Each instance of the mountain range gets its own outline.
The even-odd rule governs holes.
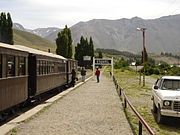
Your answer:
[[[162,52],[180,53],[180,24],[179,26],[180,19],[180,15],[173,15],[171,16],[165,16],[160,18],[154,19],[144,19],[136,17],[129,19],[124,18],[116,20],[96,19],[91,20],[86,22],[80,22],[70,27],[72,33],[73,43],[75,46],[79,41],[81,36],[89,38],[91,36],[94,42],[95,48],[115,49],[121,51],[127,51],[135,53],[140,53],[143,46],[142,31],[137,31],[138,27],[142,28],[146,28],[145,35],[145,45],[148,53],[156,53],[158,54]],[[32,30],[26,29],[20,24],[14,22],[14,28],[20,30],[27,31],[40,36],[54,43],[58,33],[62,29],[54,27],[44,28],[39,28]]]

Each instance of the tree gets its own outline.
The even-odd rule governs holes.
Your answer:
[[[8,12],[7,15],[7,35],[8,35],[7,39],[7,43],[12,44],[14,44],[13,39],[13,28],[12,30],[13,25],[10,14]]]
[[[0,28],[0,38],[1,36],[0,40],[1,42],[6,43],[5,40],[5,36],[6,32],[5,34],[6,30],[6,14],[2,12],[0,18],[0,25],[1,23]]]
[[[80,41],[81,42],[76,44],[78,45],[75,47],[75,59],[78,60],[78,65],[80,66],[84,66],[83,60],[83,56],[85,56],[85,51],[84,53],[85,49],[85,40],[83,36],[81,36]]]
[[[56,43],[57,47],[56,52],[58,55],[61,55],[67,58],[72,58],[72,43],[71,32],[69,28],[68,29],[67,24],[64,29],[60,32],[58,34],[58,38],[57,36]]]
[[[13,44],[13,31],[12,27],[13,25],[11,17],[9,13],[7,13],[7,17],[6,18],[6,14],[2,12],[0,16],[0,41],[4,43],[11,44]]]
[[[56,54],[60,55],[64,57],[67,57],[68,55],[68,39],[67,35],[60,33],[58,33],[58,38],[56,40],[57,49],[56,50]]]
[[[115,62],[114,68],[118,69],[123,68],[127,68],[129,66],[128,61],[123,58],[121,58],[121,59]]]
[[[93,59],[94,55],[94,46],[93,41],[91,36],[90,39],[89,43],[90,49],[90,55]],[[91,58],[91,60],[92,60],[92,59]]]
[[[80,42],[81,43],[77,43],[77,46],[75,48],[75,59],[78,60],[78,65],[80,66],[84,66],[88,67],[86,66],[90,66],[92,65],[92,61],[94,56],[94,47],[92,38],[90,36],[90,40],[89,43],[87,37],[86,39],[82,36],[81,35]],[[86,61],[86,63],[83,59],[83,56],[90,56],[91,58],[91,60],[90,61]]]
[[[100,50],[98,53],[98,58],[103,58],[102,52]]]
[[[67,35],[68,39],[68,51],[67,58],[72,58],[72,42],[71,31],[67,26],[67,24],[62,32],[63,34]]]

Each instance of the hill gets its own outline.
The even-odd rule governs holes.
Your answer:
[[[180,63],[180,59],[169,56],[153,55],[150,55],[150,57],[161,63],[161,61],[165,62],[171,65],[179,65]]]
[[[45,51],[48,51],[49,48],[51,51],[51,52],[55,52],[56,45],[45,39],[41,37],[28,32],[15,29],[13,30],[14,34],[13,32],[14,36],[14,44],[18,44],[23,45],[37,49]]]
[[[163,17],[156,19],[146,20],[136,17],[135,17],[131,19],[125,19],[125,18],[117,20],[111,20],[97,19],[86,22],[81,22],[71,27],[72,32],[72,36],[73,38],[75,43],[79,42],[80,36],[82,35],[86,37],[88,37],[92,36],[96,48],[98,48],[115,49],[121,51],[126,51],[135,53],[139,53],[142,49],[142,32],[137,30],[138,27],[143,27],[147,28],[145,35],[146,35],[146,44],[147,52],[150,53],[154,53],[159,54],[162,52],[169,52],[176,53],[180,52],[180,37],[179,39],[180,31],[180,24],[179,26],[180,19],[180,15],[176,15],[172,16]]]
[[[148,53],[154,53],[159,54],[162,52],[167,52],[176,53],[176,54],[180,52],[180,37],[179,39],[180,31],[180,24],[179,26],[180,19],[180,15],[174,15],[170,16],[165,16],[160,18],[154,19],[144,19],[136,17],[129,19],[124,18],[116,20],[96,19],[91,20],[86,22],[80,22],[76,24],[70,28],[72,33],[73,43],[75,46],[79,42],[81,35],[88,38],[91,36],[93,39],[95,47],[96,48],[115,49],[121,51],[125,51],[135,53],[141,53],[142,49],[142,32],[137,30],[138,27],[143,27],[147,28],[145,35],[146,35],[146,48]],[[27,30],[26,28],[25,31],[29,31],[35,34],[40,35],[44,38],[54,43],[57,36],[57,33],[62,29],[50,27],[48,28],[40,28],[33,30]],[[20,25],[16,24],[18,29],[25,29]]]
[[[114,57],[115,59],[117,58],[118,60],[121,56],[122,57],[126,59],[128,59],[132,61],[141,60],[141,58],[142,56],[138,54],[134,54],[129,52],[124,51],[120,51],[113,49],[107,49],[97,48],[96,51],[96,53],[100,51],[100,53],[101,51],[106,58],[106,56],[110,57]],[[179,65],[180,61],[180,57],[174,57],[173,55],[171,56],[167,56],[163,55],[165,56],[154,54],[148,54],[148,58],[155,60],[157,64],[162,62],[166,62],[167,64],[174,65]]]

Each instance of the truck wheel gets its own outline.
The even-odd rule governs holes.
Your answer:
[[[153,100],[153,112],[156,113],[157,113],[157,108]]]
[[[161,115],[161,111],[160,107],[158,107],[157,112],[157,119],[156,119],[158,124],[161,124],[163,121],[163,116]]]

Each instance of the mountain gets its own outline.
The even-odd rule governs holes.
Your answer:
[[[20,24],[18,23],[13,23],[13,28],[18,30],[25,31],[27,30]]]
[[[33,29],[34,30],[24,28],[21,24],[17,23],[13,23],[13,28],[19,30],[29,32],[33,34],[37,35],[41,37],[46,38],[49,40],[54,42],[54,40],[58,32],[62,30],[56,27],[41,28]],[[53,36],[54,37],[51,36],[52,34]]]
[[[79,42],[80,36],[83,35],[84,37],[88,37],[92,36],[96,48],[99,48],[114,49],[122,51],[127,51],[135,53],[139,53],[142,49],[142,32],[137,30],[138,27],[144,27],[148,29],[145,32],[145,36],[146,46],[148,53],[154,53],[167,52],[171,52],[175,53],[180,52],[180,37],[179,39],[180,31],[180,24],[179,26],[180,19],[180,15],[176,15],[174,16],[170,16],[164,17],[157,19],[146,20],[136,17],[135,17],[131,19],[125,19],[125,18],[117,20],[105,20],[103,19],[93,20],[86,22],[81,22],[71,27],[72,32],[72,36],[74,40],[75,43]]]
[[[55,51],[56,45],[53,43],[41,37],[28,32],[15,29],[13,29],[14,40],[14,44],[24,45],[30,47],[45,51],[48,51],[48,49],[52,50],[50,51],[54,53]]]
[[[135,17],[130,19],[122,18],[124,19],[113,20],[99,19],[95,19],[85,22],[80,22],[76,24],[70,28],[72,33],[73,43],[75,46],[79,42],[81,35],[88,38],[91,36],[94,42],[95,48],[115,49],[121,51],[127,51],[135,53],[140,53],[142,50],[142,32],[137,30],[138,27],[148,28],[145,32],[145,38],[146,44],[145,42],[146,48],[148,53],[156,53],[160,54],[160,52],[170,52],[175,53],[180,52],[180,37],[179,39],[180,31],[180,24],[179,26],[180,19],[180,15],[174,15],[172,16],[167,16],[155,19],[150,19],[146,20],[138,17]],[[41,36],[49,40],[54,42],[60,29],[55,29],[51,31],[47,34],[47,29],[41,28],[37,29],[41,32]]]
[[[60,29],[55,27],[49,27],[47,28],[39,28],[29,31],[30,32],[39,36],[40,36],[44,38],[46,38],[46,37],[51,35],[51,33],[55,33],[60,31]]]

